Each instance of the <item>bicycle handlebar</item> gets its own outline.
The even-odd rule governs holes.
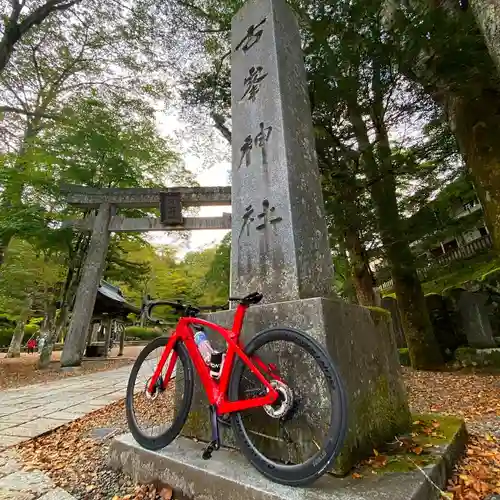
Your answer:
[[[224,306],[199,306],[195,307],[187,304],[183,304],[179,301],[158,300],[148,301],[145,305],[146,316],[149,321],[153,323],[160,324],[165,322],[159,318],[154,318],[151,314],[153,308],[164,305],[174,308],[176,314],[181,314],[187,316],[197,316],[201,311],[214,312],[226,308],[228,304]],[[229,298],[229,301],[236,301],[243,305],[248,306],[252,304],[258,304],[263,299],[263,295],[258,292],[254,292],[243,298]]]

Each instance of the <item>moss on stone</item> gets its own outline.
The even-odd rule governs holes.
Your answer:
[[[413,422],[412,427],[418,430],[418,427],[432,427],[432,422],[436,420],[439,424],[439,426],[436,430],[436,435],[426,435],[419,433],[415,441],[419,444],[425,444],[427,443],[437,445],[450,441],[458,431],[463,424],[463,420],[457,417],[439,414],[420,414],[416,413],[412,414]],[[422,422],[422,424],[414,424],[418,421]]]
[[[375,306],[364,306],[365,308],[370,310],[371,312],[383,314],[387,316],[390,316],[390,312],[387,309]]]
[[[437,461],[442,452],[442,446],[450,442],[461,428],[464,422],[460,419],[452,416],[446,416],[438,414],[426,415],[428,414],[412,414],[412,433],[414,446],[422,448],[421,453],[417,454],[407,449],[402,449],[405,451],[391,451],[387,452],[381,448],[377,452],[387,457],[387,461],[383,467],[372,468],[370,465],[363,464],[357,467],[357,471],[365,476],[374,472],[381,474],[408,472],[417,468],[426,466]],[[428,428],[432,429],[432,433],[428,435],[422,430]],[[434,429],[433,422],[439,423],[438,427]]]
[[[189,413],[188,418],[182,430],[182,435],[189,437],[195,437],[195,436],[199,438],[201,433],[207,436],[210,436],[208,406],[205,412],[197,409],[192,409]],[[209,437],[205,438],[209,441]]]
[[[362,306],[369,311],[372,319],[377,326],[381,321],[388,322],[391,318],[391,312],[386,309],[380,307],[372,306]]]
[[[477,349],[469,347],[461,347],[456,350],[455,355],[456,360],[462,367],[486,367],[488,366],[496,368],[500,368],[500,349]]]
[[[362,396],[355,398],[351,403],[353,407],[350,412],[357,416],[357,424],[355,428],[350,426],[344,447],[344,451],[340,454],[335,463],[335,470],[343,474],[347,473],[356,462],[370,455],[373,449],[393,436],[408,431],[410,424],[410,414],[406,400],[402,400],[396,405],[391,401],[389,385],[386,376],[380,375],[371,389],[363,392]],[[358,439],[359,435],[364,436],[362,445]],[[379,424],[374,427],[374,423]]]

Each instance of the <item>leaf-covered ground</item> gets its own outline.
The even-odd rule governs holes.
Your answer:
[[[500,494],[500,375],[456,372],[416,372],[405,368],[403,375],[409,392],[410,404],[413,411],[424,413],[437,413],[460,416],[464,419],[471,436],[466,455],[459,465],[448,487],[448,492],[453,494],[453,500],[479,500],[488,498],[491,494]]]
[[[449,485],[446,498],[457,500],[484,500],[494,493],[500,494],[500,375],[469,374],[460,372],[451,373],[415,372],[405,368],[403,375],[408,388],[412,410],[417,413],[436,413],[461,416],[467,423],[471,436],[466,455],[459,465]],[[165,485],[135,485],[129,476],[110,469],[106,464],[106,453],[110,440],[99,441],[89,437],[89,430],[96,428],[112,428],[119,432],[126,429],[123,400],[52,432],[21,445],[19,451],[28,467],[43,469],[50,474],[56,484],[69,491],[80,500],[163,500],[171,498],[171,490]]]

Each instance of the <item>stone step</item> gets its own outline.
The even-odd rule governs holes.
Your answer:
[[[429,500],[439,499],[439,492],[426,478],[424,474],[418,470],[406,473],[378,474],[360,479],[323,476],[310,487],[304,488],[287,487],[271,481],[262,476],[238,451],[224,448],[214,453],[212,459],[207,461],[202,459],[204,444],[181,437],[163,450],[155,451],[146,450],[139,446],[129,433],[113,439],[110,449],[109,459],[112,466],[130,474],[134,480],[143,483],[157,483],[170,486],[179,494],[188,499],[218,500],[223,499],[254,500]],[[443,451],[443,456],[434,465],[426,467],[423,471],[440,487],[445,487],[447,472],[458,456],[463,451],[466,435],[464,426]]]

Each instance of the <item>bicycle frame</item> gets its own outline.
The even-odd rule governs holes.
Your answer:
[[[267,365],[256,356],[251,359],[245,354],[239,341],[246,311],[248,306],[239,304],[235,313],[232,330],[230,331],[214,323],[199,318],[185,317],[180,318],[174,333],[167,343],[154,373],[149,383],[148,390],[153,393],[156,383],[171,353],[172,354],[163,383],[163,389],[168,384],[177,360],[177,354],[172,351],[177,342],[182,341],[185,345],[206,392],[210,405],[215,405],[218,414],[230,413],[272,404],[277,400],[278,393],[262,374],[260,370],[264,371],[273,379],[281,381],[273,364]],[[219,381],[214,380],[210,375],[210,370],[201,355],[194,339],[194,334],[191,325],[200,325],[211,329],[223,336],[228,346],[225,361],[221,372]],[[240,357],[245,364],[265,387],[268,391],[265,396],[245,400],[227,401],[227,391],[236,355]]]

